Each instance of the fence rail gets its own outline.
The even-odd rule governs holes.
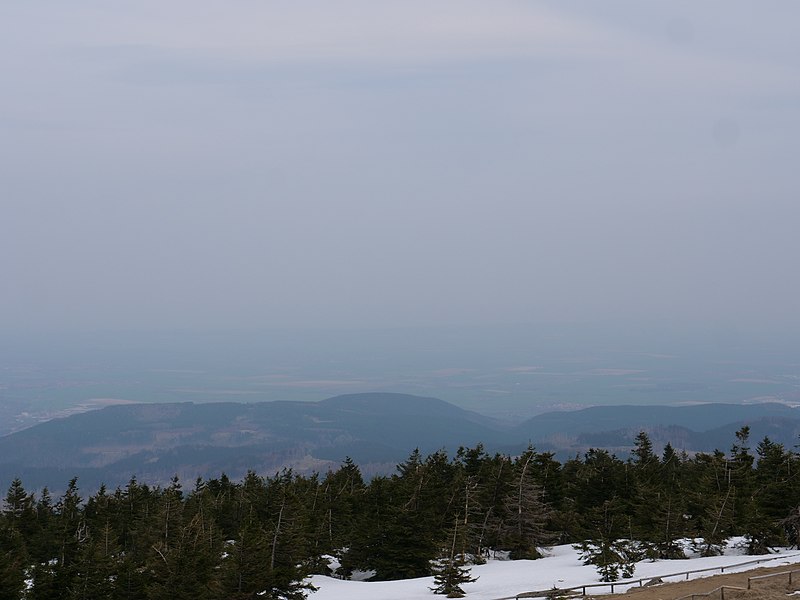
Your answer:
[[[547,590],[529,591],[492,600],[518,600],[530,598],[543,598],[550,595],[559,594],[566,596],[575,595],[580,591],[580,595],[586,596],[586,590],[593,588],[610,588],[610,593],[614,593],[615,588],[619,589],[624,586],[644,586],[646,582],[674,577],[683,576],[688,580],[691,574],[715,571],[725,572],[725,570],[782,559],[797,557],[800,553],[788,555],[780,555],[721,566],[684,571],[635,579],[620,580],[613,582],[590,583],[566,588],[552,588]],[[696,597],[704,594],[695,594]]]
[[[706,593],[696,594],[690,594],[677,599],[678,600],[694,600],[697,598],[699,598],[711,596],[719,592],[720,596],[720,600],[725,600],[725,589],[736,591],[747,591],[749,588],[744,588],[736,586],[727,586],[723,585],[711,591]]]
[[[748,577],[748,582],[747,589],[751,589],[751,585],[752,581],[760,580],[765,579],[772,578],[780,576],[788,575],[788,584],[792,586],[793,580],[793,574],[800,573],[800,570],[790,570],[781,572],[757,576]]]
[[[694,600],[698,598],[706,598],[714,595],[719,592],[720,600],[725,600],[725,589],[740,591],[746,591],[752,589],[752,581],[769,579],[788,575],[788,585],[792,586],[793,580],[793,575],[800,573],[800,569],[785,571],[756,576],[747,577],[747,587],[745,588],[734,586],[730,586],[724,585],[714,589],[706,593],[698,593],[686,595],[675,600]]]

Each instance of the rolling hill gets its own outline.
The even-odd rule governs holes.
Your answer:
[[[686,406],[603,406],[568,412],[544,413],[514,426],[503,425],[491,419],[437,399],[400,394],[374,393],[338,396],[318,402],[128,404],[109,407],[43,423],[0,438],[0,485],[7,487],[13,477],[20,476],[30,488],[64,485],[69,478],[78,475],[83,486],[121,485],[134,475],[140,480],[163,483],[176,474],[184,481],[226,473],[236,479],[250,470],[269,475],[286,466],[302,471],[325,471],[350,455],[367,475],[389,472],[416,447],[424,453],[482,443],[491,451],[517,453],[530,444],[566,457],[593,447],[605,447],[622,455],[628,452],[637,431],[648,430],[657,448],[669,442],[690,452],[729,448],[736,430],[745,424],[750,425],[752,447],[767,434],[773,440],[793,447],[800,430],[800,411],[780,404],[737,405],[713,404]]]

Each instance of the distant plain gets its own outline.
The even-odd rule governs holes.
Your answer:
[[[366,392],[397,392],[436,397],[494,418],[512,422],[545,412],[615,404],[668,405],[707,402],[800,404],[800,349],[794,347],[791,334],[704,330],[651,325],[645,328],[611,324],[603,327],[574,324],[567,326],[543,325],[375,330],[303,330],[231,332],[72,333],[7,336],[0,344],[0,436],[52,418],[113,404],[131,402],[316,401],[339,394]]]

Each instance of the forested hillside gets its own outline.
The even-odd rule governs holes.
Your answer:
[[[15,477],[21,477],[30,489],[50,488],[61,493],[70,478],[77,476],[85,489],[96,489],[102,482],[114,489],[135,476],[139,481],[166,486],[176,473],[184,482],[215,477],[222,472],[239,481],[251,470],[266,477],[285,467],[304,474],[334,470],[345,456],[351,456],[366,477],[391,473],[415,446],[425,455],[443,448],[452,454],[460,447],[483,443],[487,451],[517,455],[530,444],[563,460],[596,448],[604,448],[626,458],[634,449],[634,437],[644,429],[660,454],[667,443],[690,454],[725,447],[742,426],[750,427],[753,439],[769,438],[790,447],[800,434],[800,410],[778,403],[743,405],[713,403],[684,406],[598,406],[575,411],[544,413],[520,423],[502,423],[435,398],[388,393],[342,395],[317,402],[296,402],[135,404],[114,406],[47,422],[0,438],[0,489],[6,489]]]
[[[466,577],[467,566],[501,550],[512,559],[538,557],[542,547],[557,543],[582,543],[586,558],[597,563],[604,579],[624,575],[632,560],[646,556],[668,558],[682,555],[677,539],[692,536],[702,554],[714,555],[728,536],[745,535],[750,553],[763,553],[771,545],[797,543],[800,457],[766,438],[751,451],[748,428],[741,428],[727,453],[719,451],[687,457],[668,448],[658,457],[646,434],[639,434],[632,458],[624,461],[601,449],[563,462],[531,448],[517,457],[488,453],[480,446],[459,449],[452,458],[442,451],[425,456],[415,450],[392,476],[364,480],[358,466],[348,459],[335,471],[305,477],[286,469],[267,479],[251,473],[238,483],[225,476],[184,485],[176,479],[167,487],[152,487],[134,480],[115,490],[100,489],[86,496],[73,479],[61,497],[28,493],[19,479],[8,489],[0,521],[0,597],[36,599],[171,599],[300,598],[306,591],[304,576],[327,571],[326,554],[338,557],[342,566],[335,575],[347,578],[354,570],[371,571],[374,579],[402,579],[451,570]]]

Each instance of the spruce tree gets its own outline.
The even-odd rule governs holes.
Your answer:
[[[0,600],[20,600],[25,589],[26,569],[28,562],[28,558],[22,534],[8,523],[5,518],[0,524]]]
[[[254,598],[270,587],[269,575],[265,567],[269,563],[270,549],[268,542],[268,534],[251,510],[244,520],[236,536],[226,548],[222,564],[223,574],[223,589],[229,599],[236,600]]]
[[[758,462],[754,477],[754,488],[749,506],[749,510],[744,519],[744,529],[747,545],[748,554],[763,554],[769,552],[770,547],[782,544],[786,539],[781,524],[781,519],[785,517],[791,508],[790,457],[781,444],[775,444],[766,436],[757,446]]]
[[[509,490],[513,488],[513,463],[509,457],[501,454],[495,454],[491,456],[485,455],[478,477],[477,484],[476,504],[479,508],[480,514],[475,516],[475,535],[474,546],[478,555],[484,550],[488,555],[489,549],[498,549],[502,545],[504,517]]]
[[[299,600],[305,598],[307,592],[316,589],[302,580],[310,573],[311,554],[309,533],[303,521],[307,520],[302,500],[299,496],[294,473],[290,470],[285,470],[266,481],[267,518],[264,522],[267,538],[269,558],[266,568],[267,580],[266,596],[290,600]]]
[[[28,494],[19,478],[15,478],[9,488],[0,518],[0,599],[8,598],[18,599],[24,586],[25,570],[31,559],[27,546],[36,543],[34,538],[38,536],[38,531],[35,512],[35,499],[33,494]]]
[[[728,464],[728,484],[732,490],[732,530],[738,533],[745,530],[754,510],[755,474],[753,467],[755,458],[750,452],[749,442],[750,426],[743,426],[735,434],[736,440],[731,449]]]
[[[323,513],[322,526],[319,534],[325,538],[325,547],[329,548],[332,553],[340,555],[343,549],[351,547],[354,534],[354,530],[358,525],[356,514],[365,492],[365,484],[359,468],[348,456],[338,470],[334,472],[329,472],[321,484],[321,500]]]
[[[150,580],[149,575],[143,567],[151,559],[153,548],[161,541],[161,526],[155,520],[159,514],[159,499],[161,492],[144,484],[140,484],[133,476],[123,489],[117,489],[114,494],[113,511],[113,520],[120,550],[120,557],[118,569],[117,588],[118,597],[123,600],[142,600],[146,598],[146,587]]]
[[[695,549],[703,556],[713,556],[721,554],[727,539],[734,534],[733,524],[735,489],[731,482],[729,461],[721,451],[717,450],[713,454],[697,453],[691,463],[691,482],[689,486],[691,492],[688,502],[688,512],[691,516],[692,533],[697,539],[694,544]]]
[[[439,458],[425,461],[416,448],[406,461],[397,466],[398,474],[387,480],[373,480],[377,493],[369,499],[374,504],[371,510],[373,518],[368,536],[362,540],[362,565],[376,572],[374,579],[379,580],[402,579],[430,575],[430,562],[437,554],[437,539],[441,539],[442,524],[436,522],[436,504],[442,500],[433,491],[439,487],[432,487],[431,473],[438,470]]]
[[[542,489],[537,485],[534,472],[536,452],[530,447],[514,462],[512,486],[505,496],[502,529],[502,547],[509,550],[511,559],[535,559],[541,557],[540,548],[548,543],[551,538],[545,528],[549,513],[548,508],[544,502]]]
[[[686,558],[677,540],[683,536],[683,525],[684,503],[677,472],[680,462],[671,445],[667,444],[662,462],[654,453],[649,437],[645,432],[640,432],[636,438],[630,469],[633,477],[634,496],[632,506],[631,538],[635,538],[642,543],[647,555],[653,559],[665,559]]]
[[[462,585],[476,581],[478,577],[472,577],[470,569],[467,565],[467,559],[464,553],[458,549],[464,547],[466,534],[465,528],[461,522],[462,516],[456,513],[447,541],[442,549],[443,553],[432,562],[431,570],[434,576],[434,587],[430,588],[435,594],[442,594],[449,598],[462,598],[465,594]]]
[[[117,590],[120,550],[118,543],[118,534],[113,527],[114,517],[113,497],[107,494],[105,486],[101,486],[97,493],[88,499],[82,511],[86,530],[86,537],[76,556],[74,573],[68,596],[70,600],[111,600],[119,597]]]
[[[217,568],[221,546],[211,533],[211,543],[201,514],[197,513],[181,521],[175,520],[172,524],[168,542],[160,542],[154,546],[145,566],[149,575],[146,587],[148,600],[212,600],[218,596]]]
[[[574,547],[581,551],[581,557],[585,564],[591,564],[595,565],[602,582],[613,582],[623,578],[629,578],[633,576],[638,553],[634,545],[630,540],[614,539],[605,537],[584,541],[579,545]]]
[[[118,591],[118,575],[119,571],[118,554],[118,547],[110,542],[112,535],[110,524],[106,524],[82,545],[75,559],[75,567],[67,598],[71,600],[115,600],[121,597]]]

